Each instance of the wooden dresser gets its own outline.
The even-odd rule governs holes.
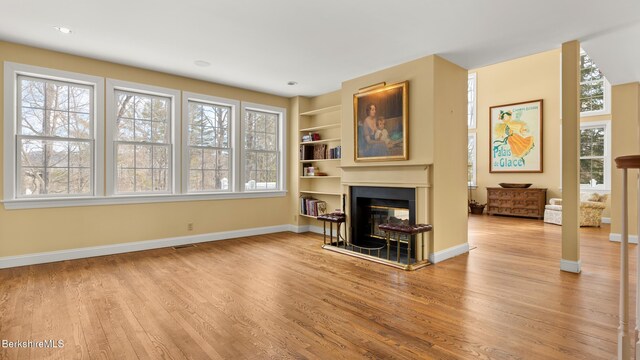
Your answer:
[[[546,195],[547,189],[541,188],[528,188],[526,189],[520,188],[487,187],[487,213],[490,215],[506,215],[537,218],[543,220],[546,201]]]

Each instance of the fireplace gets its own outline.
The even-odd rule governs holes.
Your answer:
[[[415,224],[415,189],[408,188],[375,187],[365,186],[351,186],[350,191],[350,206],[351,226],[350,243],[363,250],[372,249],[378,249],[386,245],[385,233],[378,229],[378,225],[385,223],[394,223]],[[403,235],[399,238],[402,254],[406,253],[407,237]],[[398,242],[392,242],[391,252],[397,251]],[[416,254],[414,240],[412,254]]]

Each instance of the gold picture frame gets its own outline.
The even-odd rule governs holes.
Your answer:
[[[366,161],[382,161],[407,160],[409,156],[408,151],[408,90],[409,82],[405,81],[389,85],[381,84],[365,88],[353,96],[354,126],[354,158],[355,162]]]

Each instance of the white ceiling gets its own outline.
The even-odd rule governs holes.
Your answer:
[[[613,84],[640,80],[640,0],[548,0],[526,1],[502,0],[315,0],[186,0],[176,1],[154,0],[0,0],[0,39],[246,88],[287,96],[320,94],[339,89],[342,81],[431,54],[437,54],[466,68],[475,68],[559,47],[563,42],[575,39],[585,40],[583,46],[600,66]],[[72,35],[63,35],[52,28],[59,25],[72,28]],[[194,65],[195,60],[205,60],[213,65],[204,68]],[[291,80],[299,82],[295,87],[285,84]]]

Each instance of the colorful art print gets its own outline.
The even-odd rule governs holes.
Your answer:
[[[543,99],[491,107],[489,116],[490,122],[490,147],[489,156],[491,173],[510,172],[532,173],[543,172],[543,148],[542,144],[543,128]]]
[[[395,84],[366,89],[354,95],[354,161],[375,161],[408,160],[408,81]]]

